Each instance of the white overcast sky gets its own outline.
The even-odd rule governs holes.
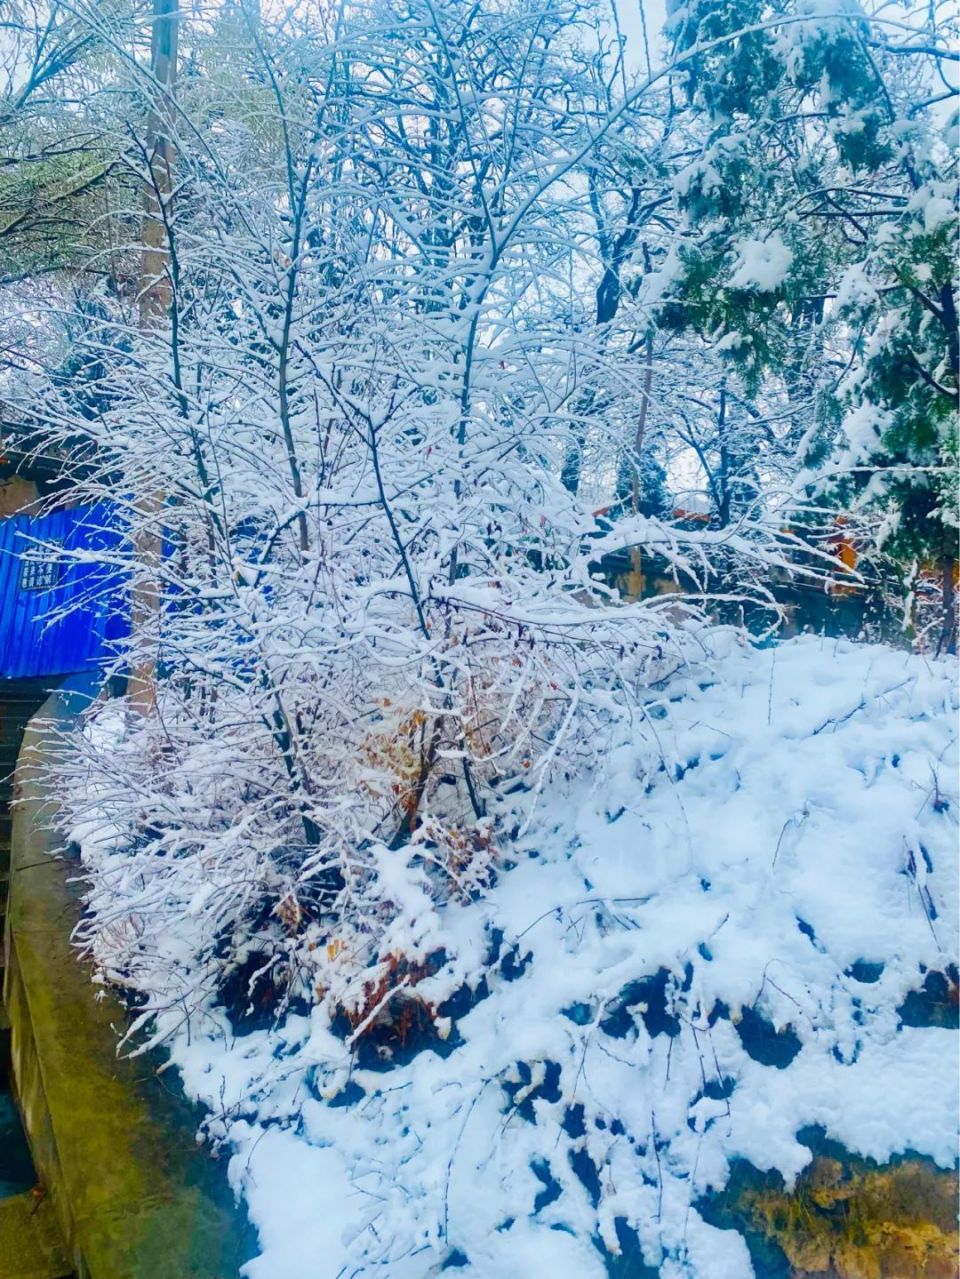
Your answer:
[[[661,60],[662,48],[661,34],[664,25],[666,0],[609,0],[615,7],[620,28],[626,38],[626,57],[632,69],[646,71],[646,59],[643,35],[644,21],[646,26],[652,64],[655,68]]]

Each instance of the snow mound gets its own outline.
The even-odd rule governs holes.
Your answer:
[[[447,1039],[385,1059],[352,1056],[319,1007],[268,1029],[234,1037],[222,1009],[177,1030],[170,1049],[190,1094],[208,1106],[207,1135],[230,1148],[230,1176],[259,1230],[262,1254],[245,1268],[246,1279],[334,1279],[372,1275],[420,1279],[448,1270],[467,1279],[602,1279],[627,1238],[639,1239],[647,1263],[667,1279],[743,1279],[753,1273],[744,1240],[707,1224],[696,1209],[701,1196],[723,1185],[736,1155],[793,1179],[811,1157],[796,1133],[814,1123],[855,1151],[882,1161],[909,1148],[952,1167],[957,1116],[956,1032],[905,1023],[898,1010],[925,977],[957,961],[957,696],[954,667],[888,649],[806,638],[759,650],[720,631],[699,667],[687,667],[647,697],[630,739],[611,752],[606,777],[551,784],[488,897],[448,913],[456,953],[478,956],[460,1003],[452,1001]]]

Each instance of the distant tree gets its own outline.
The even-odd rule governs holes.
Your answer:
[[[771,7],[751,0],[686,5],[673,20],[675,49],[692,55],[674,77],[675,90],[706,134],[703,146],[679,177],[679,203],[685,226],[677,242],[678,273],[657,317],[661,328],[702,335],[742,383],[742,428],[718,427],[715,446],[727,454],[742,499],[753,485],[762,402],[772,391],[783,399],[788,425],[779,445],[793,454],[797,519],[814,529],[819,506],[828,537],[831,512],[842,512],[859,541],[900,561],[936,559],[943,575],[943,643],[954,645],[953,579],[957,537],[956,428],[957,392],[956,152],[936,125],[957,89],[949,75],[956,18],[932,8],[909,26],[879,13],[819,16],[805,23],[803,10],[786,0]],[[714,465],[702,450],[721,524],[732,507],[723,492],[730,465]],[[802,491],[819,467],[828,482]]]
[[[115,229],[113,211],[118,203],[116,187],[121,168],[119,150],[102,110],[101,89],[110,78],[111,44],[127,45],[133,30],[133,8],[119,0],[110,0],[99,7],[98,22],[90,24],[75,7],[56,0],[7,0],[3,7],[0,52],[0,285],[54,271],[94,270],[89,249],[106,245]]]

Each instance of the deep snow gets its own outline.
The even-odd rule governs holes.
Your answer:
[[[665,1279],[743,1279],[753,1273],[744,1240],[703,1222],[695,1201],[724,1182],[734,1155],[794,1178],[811,1156],[796,1132],[814,1123],[855,1151],[882,1160],[910,1148],[953,1167],[957,1125],[956,1032],[903,1026],[896,1010],[928,969],[941,970],[957,956],[957,695],[954,665],[889,649],[807,637],[759,650],[721,630],[701,660],[649,694],[629,741],[611,752],[605,777],[550,785],[487,898],[448,910],[444,925],[478,998],[450,1026],[448,1039],[403,1061],[358,1066],[319,1010],[237,1037],[221,1009],[174,1031],[170,1050],[188,1091],[211,1111],[205,1134],[230,1150],[230,1177],[259,1230],[261,1253],[246,1269],[247,1279],[424,1278],[447,1267],[465,1279],[601,1279],[628,1226]],[[91,838],[83,851],[93,877],[108,874],[122,854]]]

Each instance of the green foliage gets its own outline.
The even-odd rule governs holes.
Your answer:
[[[936,131],[929,87],[943,79],[934,52],[946,33],[914,38],[911,57],[885,49],[884,31],[860,16],[815,16],[794,0],[696,0],[682,10],[673,31],[676,51],[690,55],[682,80],[689,107],[707,139],[680,179],[677,198],[686,221],[678,282],[662,308],[660,324],[671,331],[691,330],[707,340],[755,398],[771,385],[786,386],[793,404],[806,397],[807,424],[800,461],[811,477],[821,470],[829,477],[807,489],[818,511],[796,516],[796,524],[813,526],[833,509],[851,523],[859,550],[902,581],[905,602],[914,565],[957,558],[958,492],[957,168],[955,148]],[[756,249],[777,248],[781,269],[751,274],[743,270],[744,248]],[[944,617],[950,612],[949,589],[944,586]]]
[[[678,199],[689,229],[681,252],[682,284],[664,312],[663,323],[672,328],[690,328],[720,343],[725,357],[756,389],[765,373],[780,371],[797,318],[809,314],[810,304],[829,295],[839,268],[851,259],[852,246],[842,207],[831,207],[859,169],[875,170],[892,158],[884,90],[868,53],[864,23],[843,19],[815,19],[799,23],[797,5],[785,2],[772,6],[749,0],[700,1],[686,8],[674,41],[679,54],[712,41],[715,46],[693,57],[685,82],[690,102],[709,132],[704,149],[681,176]],[[772,243],[774,238],[786,248],[786,268],[767,283],[742,282],[738,267],[745,245]]]
[[[865,504],[893,506],[900,516],[885,527],[884,549],[898,558],[953,558],[956,554],[958,516],[957,455],[958,358],[956,252],[958,221],[955,200],[950,184],[933,182],[920,187],[898,221],[882,226],[866,259],[849,273],[845,281],[843,315],[861,334],[857,347],[863,363],[844,389],[849,412],[851,457],[866,467],[853,486]]]
[[[35,149],[30,159],[18,162],[17,153],[7,153],[0,174],[0,278],[16,278],[77,265],[92,241],[87,229],[104,208],[103,187],[109,182],[115,158],[101,142],[84,139],[72,146],[64,139],[53,139],[49,145],[30,139]]]

